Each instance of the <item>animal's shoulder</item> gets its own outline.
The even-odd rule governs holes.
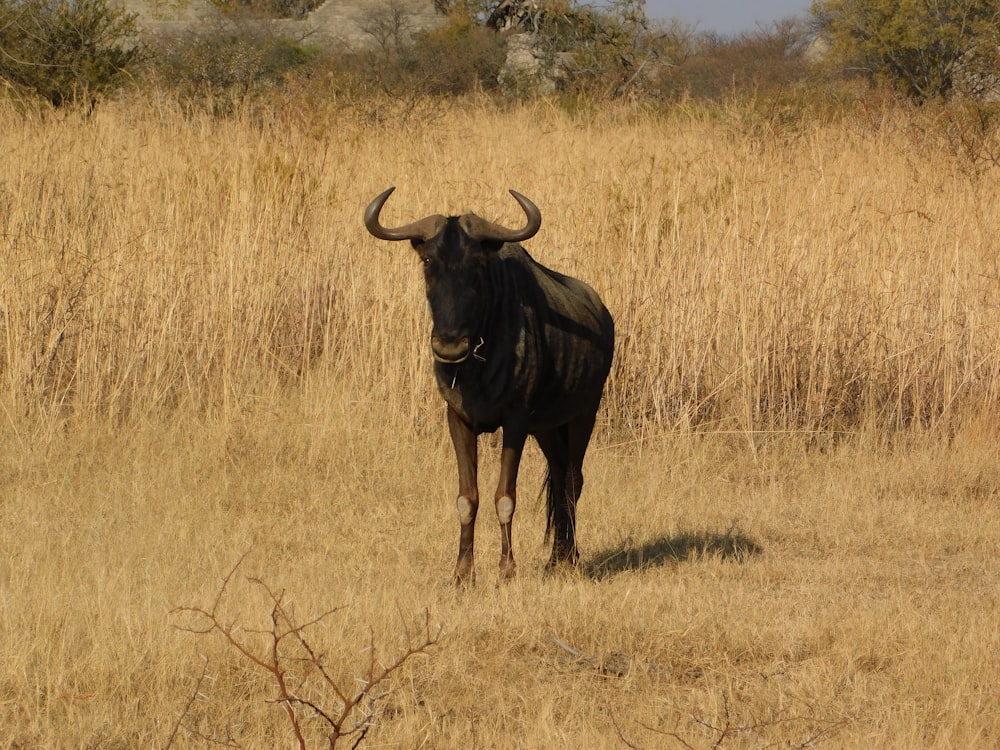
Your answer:
[[[593,312],[603,309],[603,303],[594,289],[581,280],[544,266],[529,255],[522,246],[514,244],[507,244],[500,250],[500,258],[506,264],[510,264],[529,273],[534,285],[544,296],[550,305],[567,311],[581,307]]]
[[[582,282],[545,266],[537,261],[520,245],[508,243],[503,246],[499,253],[499,258],[504,265],[512,268],[525,269],[540,283],[545,286],[558,285],[571,287]]]

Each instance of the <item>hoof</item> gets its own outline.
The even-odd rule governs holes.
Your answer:
[[[575,554],[574,555],[560,558],[552,558],[546,563],[544,571],[546,575],[561,575],[574,574],[579,571],[579,556]]]
[[[456,571],[453,578],[454,585],[458,588],[471,588],[475,583],[475,574],[474,570],[464,571]]]
[[[501,562],[499,569],[499,582],[503,582],[513,580],[516,576],[516,566],[512,559],[510,562]]]

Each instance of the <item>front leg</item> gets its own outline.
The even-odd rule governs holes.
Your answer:
[[[479,501],[477,474],[477,437],[469,425],[449,405],[448,410],[448,425],[456,455],[459,481],[459,492],[456,504],[461,526],[458,559],[455,570],[455,583],[460,584],[474,582],[474,530]]]
[[[520,426],[503,426],[503,444],[499,480],[495,498],[495,506],[501,534],[501,553],[499,567],[500,580],[513,579],[516,570],[512,550],[512,520],[516,506],[516,484],[519,465],[527,434]]]

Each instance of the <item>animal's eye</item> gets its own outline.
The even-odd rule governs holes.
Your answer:
[[[426,265],[430,264],[432,259],[429,255],[421,255],[421,262]]]

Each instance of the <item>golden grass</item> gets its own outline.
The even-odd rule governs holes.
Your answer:
[[[543,206],[544,234],[530,246],[541,261],[584,275],[603,291],[623,333],[608,402],[620,428],[807,429],[935,425],[995,401],[998,363],[997,185],[992,173],[980,174],[928,114],[916,126],[891,109],[875,124],[858,118],[826,123],[763,117],[737,109],[646,117],[620,110],[572,118],[544,104],[511,112],[424,104],[371,121],[351,112],[308,117],[287,113],[266,121],[184,118],[168,107],[136,114],[108,108],[86,121],[32,122],[4,112],[9,158],[3,166],[5,240],[3,382],[11,412],[123,416],[154,415],[182,403],[200,410],[235,409],[283,375],[299,375],[326,349],[325,367],[362,384],[379,404],[391,398],[411,423],[425,419],[427,368],[422,366],[424,316],[419,285],[404,248],[384,246],[358,230],[359,211],[385,184],[400,184],[387,213],[391,218],[470,209],[514,220],[518,209],[502,188],[516,186]]]
[[[239,556],[250,551],[222,601],[222,619],[248,632],[270,628],[270,605],[248,575],[267,581],[303,621],[340,606],[308,633],[335,676],[349,686],[367,667],[369,642],[389,664],[428,616],[443,636],[427,655],[409,659],[380,700],[363,747],[800,747],[985,747],[1000,738],[998,595],[1000,421],[995,417],[1000,345],[1000,216],[996,175],[957,146],[945,113],[886,110],[827,119],[742,106],[651,114],[620,108],[566,113],[545,103],[505,110],[483,104],[383,103],[376,107],[213,119],[162,106],[103,107],[92,116],[30,117],[0,110],[0,747],[166,747],[206,746],[228,738],[248,747],[294,746],[272,682],[216,636],[192,634],[182,606],[209,607]],[[386,210],[387,223],[443,210],[517,221],[511,186],[539,204],[545,224],[528,248],[539,260],[592,282],[616,316],[620,346],[580,505],[581,576],[545,579],[540,455],[532,448],[525,457],[514,535],[520,578],[498,589],[492,584],[499,545],[488,508],[479,522],[479,586],[460,594],[448,582],[457,543],[451,451],[429,368],[421,282],[410,250],[373,241],[359,225],[366,201],[391,183],[400,186]],[[172,733],[208,658],[207,676],[176,734]],[[497,470],[488,446],[481,480],[487,496]],[[290,679],[305,679],[303,663],[288,660]],[[309,746],[326,745],[312,722]]]

